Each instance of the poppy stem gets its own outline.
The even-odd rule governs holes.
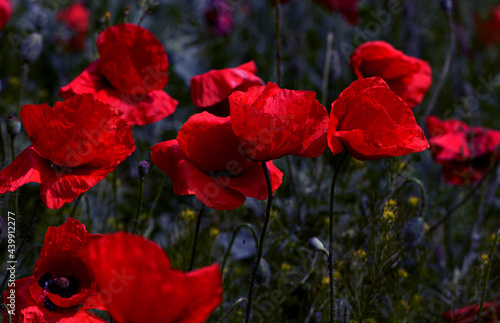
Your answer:
[[[222,276],[223,276],[226,263],[236,237],[238,233],[241,229],[246,227],[250,230],[251,230],[255,243],[257,247],[259,242],[257,235],[257,234],[254,228],[251,224],[247,223],[242,223],[235,229],[233,235],[229,244],[228,248],[225,253],[221,267],[221,272]]]
[[[481,317],[483,306],[485,299],[488,281],[489,281],[489,277],[493,260],[493,256],[495,252],[496,246],[498,242],[498,237],[500,233],[500,230],[498,230],[495,235],[494,240],[492,244],[488,258],[488,265],[485,278],[482,294],[480,305],[477,318],[477,323],[479,323],[481,319]]]
[[[331,323],[335,322],[335,302],[334,304],[335,296],[335,289],[333,271],[334,271],[333,262],[334,251],[333,250],[333,244],[334,222],[334,194],[336,181],[340,172],[341,167],[348,154],[348,150],[346,148],[339,159],[332,181],[331,188],[330,202],[329,221],[329,254],[328,259],[329,277],[330,299],[330,321]]]
[[[280,0],[276,0],[275,11],[275,18],[276,40],[276,48],[277,70],[277,86],[281,86],[281,62],[280,41],[280,7],[279,9],[280,4]]]
[[[256,260],[253,267],[251,276],[249,292],[248,297],[248,301],[246,307],[246,312],[245,323],[249,323],[251,317],[252,301],[253,291],[256,277],[258,269],[263,252],[263,247],[266,233],[270,218],[271,208],[273,195],[272,186],[266,162],[261,162],[265,177],[268,188],[268,198],[264,223],[261,233],[258,248],[258,252]]]
[[[137,209],[136,214],[136,216],[132,233],[135,234],[138,228],[139,221],[141,208],[142,203],[143,199],[144,182],[144,178],[140,178],[139,193],[139,200]]]
[[[6,310],[4,311],[8,314],[3,315],[2,313],[3,319],[6,315],[8,319],[8,323],[11,323],[12,322],[12,318],[10,312],[9,313],[10,309],[6,306],[8,305],[2,303],[1,305],[0,303],[0,307],[2,307]]]
[[[424,112],[420,120],[420,124],[424,125],[426,119],[432,112],[434,108],[447,76],[450,69],[452,57],[455,51],[456,43],[456,37],[455,28],[453,20],[451,13],[446,13],[446,18],[448,23],[448,27],[450,35],[450,42],[447,51],[442,71],[441,71],[439,80],[432,94],[431,99]]]
[[[193,245],[191,258],[190,263],[188,270],[189,271],[193,270],[194,266],[195,259],[196,253],[197,242],[201,225],[201,221],[205,208],[205,204],[202,203],[198,215],[197,220]]]
[[[227,317],[237,305],[243,302],[247,302],[247,299],[243,297],[242,297],[238,299],[228,310],[222,317],[219,321],[219,322],[223,322],[226,317],[227,319]]]

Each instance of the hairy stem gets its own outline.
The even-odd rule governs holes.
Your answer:
[[[205,204],[202,203],[200,210],[198,214],[196,226],[195,230],[194,243],[193,241],[192,253],[190,263],[188,270],[189,271],[193,270],[195,260],[197,243],[198,238],[201,225],[201,222],[205,207]]]

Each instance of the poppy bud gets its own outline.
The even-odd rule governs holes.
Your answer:
[[[449,14],[451,11],[453,7],[453,5],[452,0],[441,0],[439,1],[442,9],[446,14]]]
[[[329,256],[328,250],[324,247],[323,243],[316,237],[312,237],[314,238],[310,238],[307,244],[308,247],[313,250],[322,252]]]
[[[141,177],[141,180],[144,180],[145,177],[149,171],[149,167],[150,167],[149,163],[146,161],[141,161],[138,165],[139,173]]]
[[[411,247],[414,247],[419,244],[422,240],[424,236],[425,232],[425,223],[422,217],[416,217],[409,220],[405,225],[403,231],[403,238],[407,245]]]
[[[18,118],[13,115],[11,115],[7,120],[7,130],[11,137],[15,137],[16,135],[20,133],[21,129],[21,122]]]
[[[19,56],[22,63],[33,64],[39,57],[42,51],[43,47],[43,38],[41,34],[37,33],[33,33],[26,37],[22,42],[20,46],[19,52]]]

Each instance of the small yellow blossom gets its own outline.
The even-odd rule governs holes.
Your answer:
[[[413,196],[408,198],[408,204],[413,207],[417,207],[419,205],[420,199],[417,197],[416,197]]]
[[[382,218],[388,222],[392,222],[396,220],[396,216],[394,212],[389,210],[384,210]]]
[[[196,217],[194,210],[188,208],[184,210],[180,213],[180,218],[187,222],[194,221]]]
[[[321,282],[323,283],[321,284],[329,285],[330,281],[329,277],[327,276],[323,278]]]
[[[404,310],[409,310],[409,308],[410,308],[405,300],[401,300],[401,305],[406,309]]]
[[[403,278],[407,278],[409,275],[407,271],[405,269],[401,268],[399,270],[398,268],[398,273],[399,277]]]
[[[393,199],[390,199],[386,201],[385,206],[386,207],[395,207],[397,205],[397,201]]]
[[[484,264],[488,264],[488,255],[486,254],[482,254],[481,256],[481,260]]]
[[[334,272],[334,279],[336,280],[340,280],[342,277],[341,273],[337,270],[337,271]]]
[[[9,83],[12,85],[18,85],[19,83],[19,77],[10,77],[9,79]]]
[[[282,263],[281,268],[282,271],[285,272],[289,271],[291,269],[291,265],[287,263]]]
[[[413,297],[413,300],[415,304],[417,304],[421,302],[421,296],[419,294],[415,294]]]
[[[220,232],[218,228],[210,228],[209,234],[211,238],[212,237],[213,238],[219,235]]]
[[[365,252],[363,249],[358,249],[357,254],[357,255],[360,261],[361,259],[361,261],[364,260],[367,256],[366,250]]]

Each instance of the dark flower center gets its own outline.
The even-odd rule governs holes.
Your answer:
[[[69,275],[56,275],[55,277],[50,273],[48,272],[41,276],[38,282],[39,286],[50,293],[59,295],[65,298],[69,298],[77,293],[80,287],[80,281],[73,276]],[[53,311],[57,309],[57,305],[55,305],[47,296],[44,300],[45,307],[49,310]]]

